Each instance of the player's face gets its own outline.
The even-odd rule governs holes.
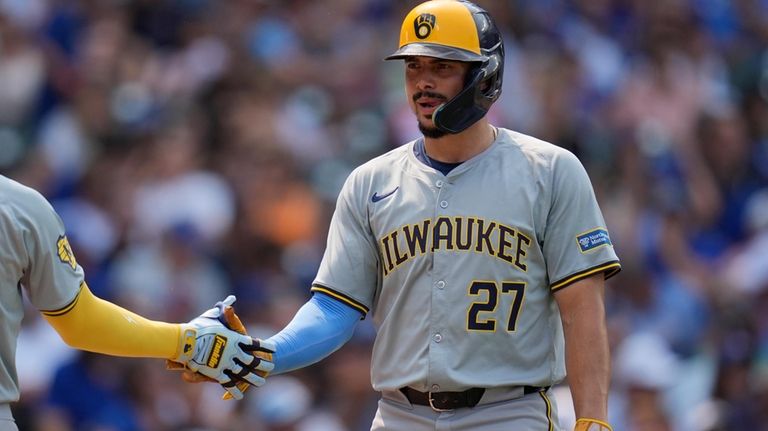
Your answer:
[[[452,98],[462,90],[465,84],[465,78],[470,66],[468,63],[422,56],[415,56],[405,59],[406,95],[410,105],[417,118],[420,130],[426,137],[437,138],[447,134],[435,127],[432,118],[433,113],[439,106]]]

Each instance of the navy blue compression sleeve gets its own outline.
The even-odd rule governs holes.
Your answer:
[[[292,320],[283,330],[268,339],[276,344],[276,352],[273,357],[275,367],[271,375],[283,373],[310,365],[326,357],[338,349],[352,337],[355,328],[361,317],[360,312],[339,301],[321,293],[315,293],[309,301],[301,307]]]

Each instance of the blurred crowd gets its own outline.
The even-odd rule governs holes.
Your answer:
[[[324,249],[326,231],[340,186],[353,167],[420,135],[403,95],[403,65],[381,59],[396,48],[401,20],[416,1],[387,0],[0,0],[0,172],[44,193],[59,212],[92,291],[155,320],[187,321],[230,293],[237,294],[237,310],[254,336],[268,336],[283,327],[309,296],[309,287]],[[610,420],[617,431],[708,431],[768,429],[768,0],[478,0],[494,17],[505,35],[506,63],[503,95],[490,112],[492,123],[530,134],[573,151],[588,169],[624,270],[608,284],[607,303],[613,362]],[[14,408],[21,430],[144,431],[238,430],[275,431],[367,431],[378,399],[369,384],[369,363],[373,330],[367,318],[347,345],[320,364],[271,380],[240,402],[224,402],[217,384],[186,385],[160,361],[121,359],[75,352],[63,345],[34,309],[26,314],[18,355],[22,399]],[[556,388],[564,425],[574,421],[566,386]]]

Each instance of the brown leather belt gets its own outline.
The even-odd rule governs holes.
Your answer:
[[[438,411],[445,411],[468,407],[473,407],[477,405],[485,392],[485,388],[471,388],[467,390],[459,392],[422,392],[409,387],[405,387],[400,389],[411,404],[429,406]],[[532,386],[524,386],[522,393],[526,395],[547,390],[549,388]]]

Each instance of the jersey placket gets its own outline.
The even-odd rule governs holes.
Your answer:
[[[437,392],[442,390],[440,384],[447,381],[446,366],[450,352],[450,345],[456,340],[451,340],[446,337],[448,333],[445,326],[453,317],[449,315],[454,308],[455,304],[451,304],[447,290],[457,286],[451,286],[450,271],[453,263],[450,255],[452,251],[445,248],[434,242],[437,235],[433,234],[433,242],[431,281],[431,303],[429,319],[430,340],[428,353],[429,369],[427,379],[427,384],[430,391]],[[433,221],[442,216],[449,216],[451,212],[451,184],[444,178],[432,180],[435,191],[434,214]]]

